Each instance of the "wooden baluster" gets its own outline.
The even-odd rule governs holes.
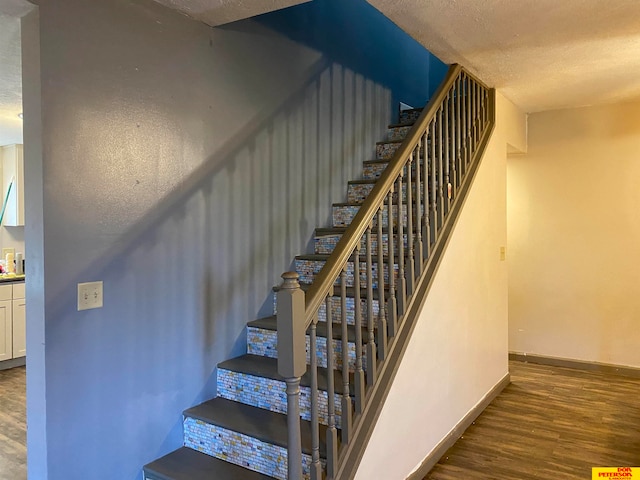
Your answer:
[[[320,461],[319,438],[319,420],[318,397],[318,376],[317,353],[317,326],[318,318],[316,313],[310,328],[310,361],[311,383],[311,418],[312,440],[312,450],[310,470],[311,480],[322,480],[322,467]],[[331,340],[327,338],[327,343]]]
[[[371,386],[374,385],[377,375],[377,368],[376,352],[377,348],[375,343],[374,326],[373,299],[373,285],[372,262],[371,225],[369,225],[366,232],[366,272],[368,318],[367,319],[367,331],[368,335],[366,352],[367,360],[367,368],[366,373],[367,381],[367,385]]]
[[[326,312],[327,348],[327,376],[328,416],[328,425],[326,433],[327,463],[327,478],[334,479],[337,471],[338,451],[338,444],[336,423],[335,406],[334,372],[335,368],[334,363],[333,332],[332,305],[332,298],[334,294],[334,289],[332,286],[325,301]]]
[[[457,127],[455,115],[456,92],[455,87],[455,82],[453,83],[450,96],[449,109],[450,135],[450,154],[448,162],[450,168],[448,184],[448,197],[450,203],[452,198],[455,198],[456,186],[456,129]]]
[[[475,141],[476,145],[474,150],[477,150],[479,142],[480,135],[481,119],[481,106],[480,99],[481,101],[480,94],[480,85],[475,81],[476,97],[476,120],[475,137]]]
[[[444,218],[444,213],[445,207],[444,196],[443,173],[443,156],[444,152],[443,131],[443,117],[442,119],[443,110],[441,106],[437,113],[438,135],[438,162],[437,166],[438,174],[438,182],[439,198],[438,211],[439,215],[437,220],[439,228],[443,228]]]
[[[456,88],[457,92],[456,103],[456,155],[455,159],[456,177],[456,192],[462,181],[461,168],[461,154],[462,150],[461,145],[462,120],[461,113],[462,94],[461,87],[461,79],[459,76],[456,81]]]
[[[490,108],[489,104],[489,100],[488,93],[487,89],[483,88],[484,102],[485,107],[484,110],[484,127],[485,129],[488,125],[489,121],[489,108]]]
[[[434,244],[437,241],[438,235],[437,208],[436,177],[437,172],[436,163],[436,136],[435,134],[436,130],[435,126],[436,122],[435,117],[430,126],[431,130],[431,203],[431,221],[433,232],[432,240]]]
[[[400,317],[404,315],[406,307],[407,293],[404,263],[404,231],[402,208],[403,203],[402,199],[403,195],[403,176],[401,172],[396,182],[397,198],[397,219],[398,241],[398,261],[399,265],[398,282],[398,293],[398,308]]]
[[[478,138],[479,142],[484,130],[484,111],[485,107],[484,98],[484,89],[482,85],[478,84],[479,111],[479,119]]]
[[[478,143],[478,131],[479,133],[478,126],[479,113],[478,90],[478,84],[474,80],[473,84],[474,92],[474,125],[473,129],[474,143],[474,149],[473,147],[474,154],[477,149]]]
[[[422,186],[421,175],[421,156],[424,163],[425,159],[425,152],[421,142],[416,149],[415,162],[415,167],[416,177],[415,181],[416,187],[416,214],[415,212],[416,223],[415,227],[416,233],[416,249],[415,260],[416,276],[420,277],[422,273],[422,269],[424,260],[424,256],[422,234],[422,227],[421,223],[424,195],[427,189]],[[421,138],[424,138],[424,134]]]
[[[407,260],[406,264],[407,270],[407,296],[412,295],[414,291],[415,279],[414,237],[413,226],[413,188],[412,178],[413,160],[414,152],[412,152],[409,157],[407,164],[407,188],[407,196],[406,200],[407,204]]]
[[[489,121],[489,111],[490,107],[489,102],[489,97],[488,95],[489,93],[487,89],[483,89],[484,93],[485,103],[485,107],[484,111],[485,115],[485,126],[488,125]]]
[[[488,124],[488,109],[489,109],[487,92],[486,88],[482,87],[483,103],[483,134]]]
[[[422,138],[424,148],[423,167],[424,196],[423,215],[424,240],[425,244],[425,260],[430,256],[432,240],[431,239],[430,213],[431,211],[429,202],[430,186],[429,172],[430,158],[429,154],[430,150],[428,142],[429,128],[427,126],[427,130]]]
[[[282,276],[284,281],[277,295],[277,325],[278,333],[277,338],[278,358],[277,365],[278,373],[285,379],[287,400],[288,458],[288,480],[302,480],[302,454],[299,400],[301,376],[306,372],[305,323],[305,295],[298,282],[298,274],[294,272],[285,272]]]
[[[389,337],[395,337],[397,330],[397,303],[395,287],[395,275],[389,275],[389,299],[387,305]],[[395,231],[392,222],[388,222],[388,267],[390,272],[394,269],[395,259],[395,248],[394,241]],[[388,206],[388,218],[393,219],[393,200],[394,188],[392,184],[391,189],[387,196]],[[399,241],[403,241],[403,239],[399,239]]]
[[[449,196],[450,182],[449,178],[450,172],[450,128],[449,107],[450,97],[448,94],[443,104],[443,117],[444,126],[443,124],[444,136],[444,181],[443,186],[444,202],[442,206],[443,214],[444,216],[449,212],[450,206],[450,194]]]
[[[465,172],[471,161],[471,157],[473,154],[473,86],[471,83],[471,79],[467,76],[467,143],[467,155],[465,159]]]
[[[378,297],[379,301],[378,326],[378,340],[377,344],[378,350],[378,358],[382,361],[386,358],[387,346],[387,329],[386,314],[385,291],[384,269],[385,265],[384,256],[383,227],[383,208],[380,208],[377,213],[377,245],[378,249],[377,263]],[[393,270],[390,270],[389,275],[393,275]]]
[[[472,148],[470,150],[472,154],[475,152],[476,144],[476,133],[475,135],[477,117],[476,106],[476,93],[475,82],[472,80],[470,80],[471,100],[471,119],[472,119],[470,131],[471,139],[470,143]]]
[[[461,93],[461,111],[462,119],[461,126],[462,130],[461,135],[461,163],[460,165],[461,179],[466,175],[466,163],[468,147],[467,149],[468,116],[467,107],[468,95],[468,91],[466,83],[466,79],[464,75],[461,76],[461,84],[462,88]]]
[[[347,312],[346,299],[346,280],[347,268],[345,264],[340,276],[341,298],[341,324],[342,346],[342,382],[343,388],[341,417],[342,421],[341,435],[342,441],[345,445],[350,442],[352,427],[352,404],[350,395],[349,374],[348,328],[346,310]],[[354,272],[354,275],[359,275],[359,272]]]
[[[355,409],[356,413],[361,414],[363,410],[363,406],[365,391],[365,380],[363,368],[362,351],[362,323],[361,300],[360,262],[361,242],[358,242],[353,256],[354,270],[354,316],[355,338],[355,349],[356,357],[354,377],[355,399]]]
[[[467,121],[465,132],[466,136],[466,143],[467,149],[465,161],[467,167],[470,162],[472,154],[472,146],[473,110],[473,106],[472,87],[470,78],[465,78],[466,82],[466,94],[465,99],[466,103]]]

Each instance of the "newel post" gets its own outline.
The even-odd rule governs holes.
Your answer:
[[[306,370],[305,329],[305,295],[298,282],[298,274],[294,272],[286,272],[282,274],[283,282],[277,295],[277,333],[278,373],[286,380],[287,406],[288,443],[288,480],[302,480],[302,455],[299,400],[300,392],[300,381]]]

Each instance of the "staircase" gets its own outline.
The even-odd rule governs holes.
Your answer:
[[[368,223],[365,234],[358,235],[357,245],[330,283],[304,333],[307,371],[299,376],[299,395],[288,388],[290,381],[279,374],[277,307],[274,301],[274,315],[247,323],[247,354],[219,363],[217,370],[218,396],[184,412],[184,446],[144,467],[144,480],[288,479],[288,458],[302,458],[303,478],[338,478],[338,452],[348,457],[356,427],[361,427],[367,403],[377,395],[374,386],[401,328],[411,298],[437,249],[438,232],[445,230],[447,214],[454,211],[455,197],[451,189],[462,192],[464,172],[456,170],[456,161],[467,163],[461,156],[444,169],[442,161],[444,150],[438,145],[440,163],[429,157],[429,150],[436,152],[436,142],[443,143],[442,133],[437,136],[435,121],[420,137],[420,144],[411,148],[411,161],[393,169],[401,172],[399,183],[393,179],[392,186]],[[332,227],[315,229],[314,254],[295,257],[296,276],[284,274],[283,296],[300,290],[313,292],[315,280],[344,236],[349,236],[351,224],[378,183],[387,181],[385,172],[390,162],[398,163],[397,154],[416,122],[428,112],[418,109],[401,112],[398,124],[389,126],[386,139],[376,144],[376,159],[364,162],[362,178],[348,182],[346,203],[333,204]],[[455,112],[447,124],[454,125],[456,100],[463,100],[459,92],[468,92],[469,85],[458,82],[455,93],[447,94],[447,111]],[[299,434],[292,436],[292,425],[286,414],[292,398],[300,408]],[[478,98],[478,114],[489,116],[479,109],[488,96]],[[446,139],[454,153],[455,138]],[[471,172],[470,167],[459,163],[459,169]],[[460,67],[456,67],[455,78],[460,78]],[[469,150],[468,165],[472,165],[472,156]],[[440,109],[440,129],[444,109]],[[452,136],[457,130],[450,126]]]

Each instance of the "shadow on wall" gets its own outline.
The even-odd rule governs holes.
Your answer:
[[[343,32],[345,54],[332,46],[297,40],[287,25],[269,27],[255,21],[212,29],[152,2],[61,0],[40,5],[42,101],[46,115],[43,130],[44,209],[45,335],[28,334],[34,350],[43,349],[47,365],[34,373],[47,379],[45,410],[48,478],[81,478],[89,469],[104,478],[139,479],[142,465],[181,445],[181,411],[215,395],[215,364],[245,351],[245,322],[272,313],[272,289],[297,254],[309,252],[314,227],[329,225],[331,204],[346,199],[346,182],[362,175],[362,161],[371,159],[391,117],[392,99],[411,101],[407,79],[414,76],[427,102],[429,61],[417,62],[418,55],[402,56],[402,45],[376,52],[371,36],[384,35],[383,30]],[[104,309],[76,311],[76,282],[104,280]],[[327,30],[338,39],[333,20],[348,31],[348,21],[326,15],[311,21],[319,37]],[[312,11],[318,4],[339,8],[338,1],[306,3]],[[349,4],[372,10],[362,0],[344,0]],[[271,14],[294,19],[289,9]],[[366,64],[360,58],[367,49]]]
[[[154,457],[175,448],[182,433],[180,410],[216,395],[215,365],[222,360],[245,353],[246,341],[245,322],[273,313],[272,286],[280,283],[280,274],[291,268],[295,254],[311,252],[314,227],[330,225],[331,203],[346,200],[346,181],[361,176],[362,161],[372,158],[390,115],[390,91],[337,64],[322,59],[312,66],[298,91],[281,104],[263,110],[153,208],[95,262],[77,274],[71,285],[91,278],[104,280],[106,321],[93,320],[89,311],[80,328],[97,329],[88,336],[98,338],[99,344],[82,352],[84,372],[104,385],[83,393],[83,400],[99,411],[114,407],[123,412],[125,420],[123,427],[106,421],[97,427],[102,438],[114,438],[114,432],[136,422],[149,428],[160,419],[171,418],[171,424],[160,430],[169,435],[154,451]],[[62,295],[58,297],[69,301],[52,304],[52,317],[61,323],[48,340],[52,347],[58,345],[56,336],[78,327],[73,299]],[[199,392],[184,392],[184,375],[203,387]],[[110,356],[109,345],[117,345],[123,356]],[[148,391],[135,392],[140,385]]]

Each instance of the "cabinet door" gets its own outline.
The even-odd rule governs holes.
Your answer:
[[[12,353],[12,301],[0,301],[0,361],[7,360],[13,358]]]
[[[26,324],[25,299],[12,300],[13,339],[13,358],[25,357],[26,353]]]

